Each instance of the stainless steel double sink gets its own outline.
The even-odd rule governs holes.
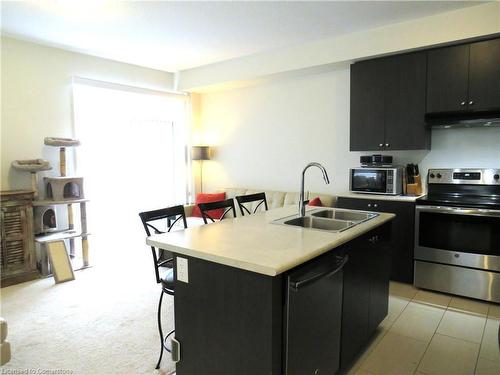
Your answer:
[[[271,223],[276,224],[296,226],[305,228],[330,232],[340,232],[346,230],[366,221],[370,220],[378,216],[378,213],[371,212],[350,210],[333,208],[331,209],[322,208],[314,210],[307,211],[305,217],[298,217],[298,215],[289,216],[275,220]]]

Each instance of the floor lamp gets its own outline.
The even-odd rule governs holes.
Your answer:
[[[200,192],[203,192],[203,161],[206,160],[210,160],[210,147],[208,146],[192,146],[191,155],[192,160],[198,160],[200,164]]]

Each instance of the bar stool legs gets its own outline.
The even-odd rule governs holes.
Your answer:
[[[161,343],[161,350],[159,359],[155,368],[158,369],[160,368],[160,364],[162,359],[164,346],[164,341],[162,329],[161,320],[161,307],[164,293],[162,289],[159,301],[158,310],[158,317],[157,315],[158,322],[158,326]]]
[[[158,322],[158,327],[161,343],[161,350],[159,359],[155,368],[159,370],[163,354],[163,350],[165,350],[170,353],[171,349],[168,348],[165,343],[170,336],[176,331],[174,330],[170,331],[165,337],[163,335],[161,319],[161,309],[163,297],[165,293],[162,289],[161,293],[158,306],[158,314],[157,318]]]

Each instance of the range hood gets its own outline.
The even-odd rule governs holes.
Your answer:
[[[428,127],[440,129],[459,128],[471,128],[494,127],[500,127],[500,113],[496,112],[497,113],[485,113],[481,114],[477,113],[459,114],[454,114],[426,115],[426,122]]]

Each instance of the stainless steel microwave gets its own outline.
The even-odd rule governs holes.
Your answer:
[[[403,168],[401,167],[389,168],[375,167],[373,168],[354,168],[350,169],[350,177],[349,179],[351,192],[375,194],[398,195],[402,193],[403,177]]]

